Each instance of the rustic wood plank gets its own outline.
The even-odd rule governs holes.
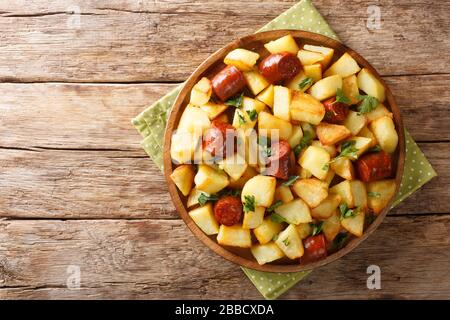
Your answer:
[[[191,299],[198,298],[220,299],[226,295],[228,299],[257,299],[262,297],[236,266],[215,255],[194,238],[180,220],[154,220],[128,221],[121,220],[91,221],[0,221],[2,231],[0,235],[0,299],[25,298],[94,298],[171,299],[176,298]],[[425,298],[446,298],[450,289],[448,266],[450,262],[450,243],[448,237],[450,216],[428,216],[424,217],[388,217],[377,232],[353,252],[337,262],[314,271],[307,279],[289,291],[284,297],[288,299],[385,298],[420,299]],[[381,267],[381,290],[371,291],[366,288],[366,269],[371,263]],[[68,265],[79,265],[81,273],[81,290],[70,290],[66,288]]]
[[[223,2],[211,0],[192,1],[109,1],[107,5],[98,1],[79,3],[81,13],[79,28],[73,15],[69,14],[75,10],[72,2],[46,0],[32,3],[21,1],[3,1],[0,5],[0,80],[19,82],[53,81],[90,82],[173,81],[182,81],[211,53],[236,38],[253,32],[291,6],[297,1],[231,1]],[[450,50],[450,40],[446,33],[450,27],[450,4],[446,1],[435,1],[432,5],[423,1],[401,1],[385,0],[376,2],[381,7],[382,23],[380,30],[368,30],[366,26],[368,5],[373,5],[373,1],[365,0],[337,4],[324,0],[316,0],[315,4],[344,42],[360,53],[384,75],[450,73],[450,56],[442,54]],[[190,30],[186,34],[187,23]]]
[[[148,105],[172,89],[176,85],[160,84],[109,85],[75,84],[16,84],[2,83],[0,87],[0,127],[0,146],[28,148],[37,146],[41,147],[83,149],[118,149],[122,150],[139,149],[140,137],[130,123],[130,119],[139,113]],[[432,76],[407,76],[386,78],[396,97],[403,114],[405,125],[417,141],[437,141],[450,137],[450,115],[448,111],[450,104],[450,93],[447,89],[450,85],[450,75],[436,75]],[[423,89],[420,94],[416,94],[419,87]],[[420,118],[420,124],[416,121]]]
[[[4,149],[0,154],[0,189],[2,193],[0,200],[0,216],[22,218],[62,218],[66,219],[125,218],[177,219],[178,215],[175,210],[170,199],[163,175],[155,165],[140,151],[133,152],[117,151],[85,151],[47,150],[37,149],[33,151]],[[450,153],[450,143],[422,143],[420,146],[440,175],[415,193],[391,213],[401,214],[450,213],[449,190],[443,186],[450,185],[450,165],[446,156]]]

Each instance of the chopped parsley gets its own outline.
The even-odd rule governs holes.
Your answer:
[[[268,214],[269,213],[273,213],[277,207],[281,206],[284,203],[280,200],[277,201],[267,209]]]
[[[310,77],[308,77],[304,79],[299,83],[299,88],[302,89],[303,89],[308,86],[312,84],[313,83],[313,79]]]
[[[257,118],[258,114],[256,110],[254,109],[250,111],[247,111],[247,113],[251,121],[255,121]]]
[[[299,179],[299,176],[295,175],[294,176],[290,176],[288,180],[284,182],[283,183],[284,186],[291,186],[296,181]]]
[[[368,95],[359,95],[358,94],[357,99],[361,101],[357,109],[358,109],[358,114],[365,114],[370,112],[376,109],[379,104],[379,103],[378,99],[372,96]]]
[[[283,217],[280,215],[276,213],[272,213],[270,217],[272,221],[276,223],[280,223],[287,222],[287,220]]]
[[[207,202],[212,201],[216,201],[218,200],[218,196],[216,195],[209,195],[205,193],[201,193],[199,197],[198,198],[198,203],[202,206],[204,206]]]
[[[290,245],[290,241],[288,236],[286,239],[282,240],[283,244],[287,247]]]
[[[230,99],[225,102],[225,104],[229,106],[233,106],[237,108],[241,108],[243,105],[243,101],[244,93],[241,93],[241,94]]]
[[[367,195],[372,198],[379,198],[381,197],[381,193],[377,192],[368,192]]]
[[[351,100],[345,96],[345,95],[342,89],[340,88],[338,88],[336,94],[336,100],[331,104],[339,103],[343,103],[349,105],[351,104]]]
[[[350,218],[354,217],[359,214],[359,210],[358,208],[354,209],[350,209],[346,203],[344,203],[339,206],[340,214],[341,214],[340,217],[341,221],[343,219]]]
[[[312,228],[312,231],[311,236],[314,236],[318,234],[322,231],[323,225],[324,222],[322,221],[316,224],[312,223],[310,224]]]
[[[252,194],[251,196],[247,195],[245,196],[244,197],[244,201],[243,205],[244,211],[245,213],[249,212],[253,212],[255,211],[256,201],[254,196]]]
[[[368,152],[372,153],[379,152],[382,150],[380,146],[378,145],[375,146],[368,150]]]
[[[241,125],[243,125],[247,122],[244,116],[239,112],[238,111],[239,123]]]
[[[350,238],[350,236],[348,233],[344,233],[342,232],[338,234],[333,241],[331,246],[330,251],[334,252],[343,248],[347,243]]]

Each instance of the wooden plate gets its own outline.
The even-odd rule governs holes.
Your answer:
[[[289,34],[295,38],[300,47],[304,44],[320,45],[335,48],[335,59],[347,51],[360,65],[370,70],[386,88],[386,105],[392,112],[394,116],[394,121],[399,138],[399,142],[397,150],[393,157],[396,170],[396,194],[399,189],[402,177],[405,158],[405,144],[404,129],[399,108],[390,90],[378,73],[368,62],[357,53],[339,42],[321,35],[297,30],[278,30],[259,33],[241,38],[227,45],[213,54],[197,68],[184,85],[175,102],[168,120],[164,140],[164,172],[171,197],[176,208],[182,218],[191,231],[209,248],[224,258],[241,266],[261,271],[272,272],[297,272],[316,268],[337,260],[351,251],[367,238],[381,223],[393,203],[393,199],[364,233],[362,237],[353,239],[342,249],[322,260],[310,264],[300,265],[297,260],[293,261],[280,261],[264,265],[259,265],[248,250],[241,250],[222,246],[217,243],[214,237],[207,236],[193,221],[188,214],[186,207],[186,198],[179,191],[170,178],[174,168],[170,155],[170,148],[172,132],[177,128],[181,115],[189,101],[191,88],[204,76],[209,77],[214,75],[224,67],[223,60],[227,53],[236,48],[245,48],[260,53],[262,59],[269,54],[263,45],[268,42]]]

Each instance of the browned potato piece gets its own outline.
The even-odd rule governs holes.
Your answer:
[[[379,214],[386,206],[394,195],[396,188],[395,180],[391,179],[387,180],[383,180],[367,183],[367,191],[369,195],[368,200],[368,204],[369,208],[373,210],[375,214]]]
[[[314,178],[309,179],[304,179],[296,181],[292,187],[294,192],[302,199],[307,203],[309,207],[314,208],[318,206],[323,200],[327,198],[328,194],[328,185],[327,183]]]
[[[322,122],[317,126],[316,131],[318,137],[320,141],[323,145],[333,145],[347,138],[351,135],[351,131],[342,125],[331,124]]]

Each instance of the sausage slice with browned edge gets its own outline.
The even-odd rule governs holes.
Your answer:
[[[349,111],[349,107],[345,104],[341,102],[336,102],[336,97],[333,97],[323,102],[323,104],[325,108],[326,113],[325,114],[324,121],[334,124],[340,124],[344,122],[348,115]]]
[[[236,224],[240,222],[242,216],[243,210],[241,201],[239,198],[232,196],[227,196],[218,200],[214,208],[214,215],[218,223],[222,224],[226,226],[231,226]]]
[[[203,139],[203,146],[204,150],[210,153],[211,155],[216,156],[223,158],[227,153],[227,147],[235,148],[236,144],[236,135],[235,128],[231,125],[225,122],[218,120],[213,120],[211,126],[205,133]]]
[[[383,179],[389,177],[392,172],[392,161],[391,156],[383,151],[375,153],[370,153],[363,156],[357,160],[356,165],[357,171],[360,179],[364,182],[370,182]]]
[[[271,149],[270,147],[271,153],[268,159],[268,166],[263,174],[273,176],[280,179],[286,180],[289,178],[292,168],[295,164],[295,157],[288,142],[283,140],[279,140],[278,142],[272,144]],[[292,156],[294,158],[292,161]]]
[[[268,81],[273,84],[278,84],[283,81],[288,80],[294,77],[302,70],[302,66],[300,61],[297,56],[291,53],[287,52],[284,52],[276,54],[272,54],[265,58],[259,65],[259,70],[261,74]]]
[[[225,101],[243,91],[247,83],[242,72],[234,66],[227,66],[217,74],[216,74],[212,80],[212,84],[213,90],[215,94],[221,101]]]

